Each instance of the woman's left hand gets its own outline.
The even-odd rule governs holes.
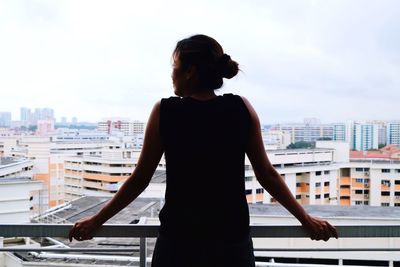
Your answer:
[[[309,234],[311,239],[314,240],[322,240],[327,241],[332,237],[338,238],[338,235],[335,227],[331,225],[328,221],[308,215],[306,219],[302,223],[302,225]]]

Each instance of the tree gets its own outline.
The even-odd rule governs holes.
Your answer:
[[[31,125],[27,128],[31,131],[36,131],[37,129],[37,125]]]
[[[286,147],[288,148],[286,149],[294,149],[315,148],[315,142],[310,142],[302,141],[298,141],[300,142],[292,143]]]

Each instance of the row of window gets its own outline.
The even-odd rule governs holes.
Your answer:
[[[370,170],[370,168],[355,168],[355,171],[358,172],[369,172]],[[381,169],[381,172],[384,173],[390,173],[392,172],[392,169]],[[393,169],[394,172],[396,173],[400,173],[400,169]]]
[[[330,197],[330,194],[328,193],[324,194],[323,195],[323,196],[325,199]],[[321,194],[316,194],[315,197],[315,199],[321,199]],[[302,197],[302,195],[298,195],[300,194],[296,195],[296,199],[301,199]],[[309,197],[308,193],[307,195],[305,195],[306,198],[310,198]]]
[[[321,182],[316,182],[315,185],[315,187],[321,187]],[[330,182],[329,181],[325,181],[324,184],[324,186],[329,186],[330,184]],[[296,187],[301,187],[301,184],[303,183],[297,182],[296,185]],[[307,186],[309,186],[309,183],[306,183]]]

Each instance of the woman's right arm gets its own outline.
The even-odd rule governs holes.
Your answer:
[[[117,213],[124,208],[141,194],[148,185],[158,165],[164,151],[162,146],[159,128],[160,102],[157,102],[152,111],[146,128],[144,142],[143,146],[137,165],[129,178],[124,183],[114,196],[96,215],[79,221],[74,225],[69,234],[70,241],[74,238],[81,241],[82,240],[91,239],[95,231],[103,224]]]
[[[251,122],[249,138],[247,145],[246,153],[252,165],[255,174],[260,184],[280,203],[300,221],[305,229],[309,232],[311,239],[320,240],[327,240],[331,237],[337,237],[336,229],[326,221],[310,216],[297,201],[293,196],[286,184],[284,180],[275,169],[270,162],[266,154],[261,134],[261,129],[258,116],[254,109],[246,98],[242,97],[243,100],[250,114],[250,118]]]

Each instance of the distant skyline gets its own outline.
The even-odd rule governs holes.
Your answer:
[[[105,117],[123,117],[147,121],[151,108],[158,99],[173,95],[171,79],[171,53],[177,41],[196,33],[204,33],[217,39],[231,57],[239,62],[241,71],[238,76],[226,82],[219,94],[230,92],[247,97],[256,109],[263,124],[290,122],[302,122],[305,117],[317,117],[323,122],[337,122],[351,120],[394,120],[399,118],[398,108],[400,91],[400,1],[346,0],[324,1],[309,0],[253,1],[203,1],[199,2],[179,1],[100,1],[0,0],[0,112],[8,111],[13,113],[13,120],[19,120],[19,107],[52,107],[58,122],[61,117],[78,117],[80,121],[96,122]]]

